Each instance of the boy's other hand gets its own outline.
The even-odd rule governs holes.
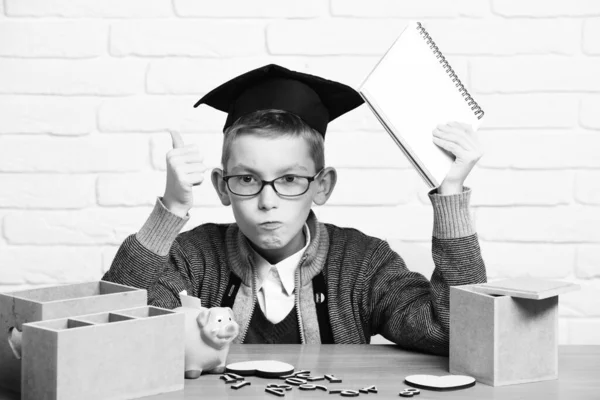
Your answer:
[[[193,187],[202,183],[206,169],[203,163],[203,158],[200,153],[198,146],[193,144],[189,145],[185,145],[181,136],[178,132],[170,132],[173,145],[173,149],[168,152],[166,156],[167,176],[165,193],[162,199],[164,206],[171,212],[181,217],[185,217],[193,205]]]
[[[453,194],[462,192],[463,184],[468,175],[477,162],[483,155],[483,150],[475,132],[469,124],[454,122],[449,122],[448,124],[442,125],[438,125],[433,131],[433,142],[443,149],[448,151],[455,156],[455,160],[440,186],[439,191],[440,194]]]

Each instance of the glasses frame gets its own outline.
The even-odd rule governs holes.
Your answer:
[[[257,193],[248,195],[249,194],[239,194],[230,189],[229,182],[230,179],[236,177],[241,177],[250,175],[254,174],[244,174],[223,176],[222,178],[226,183],[228,190],[233,194],[237,196],[246,197],[251,197],[259,195],[261,193],[265,186],[269,185],[278,196],[288,198],[292,198],[301,196],[305,194],[309,189],[311,184],[325,169],[325,167],[318,172],[312,176],[305,176],[293,174],[286,174],[269,181],[258,178],[263,183]],[[295,195],[288,195],[282,194],[278,192],[274,184],[275,181],[282,178],[288,176],[293,176],[301,178],[304,178],[308,180],[308,184],[305,191],[299,194]]]

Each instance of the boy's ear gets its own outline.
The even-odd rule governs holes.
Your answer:
[[[226,182],[222,179],[224,175],[223,171],[219,168],[215,168],[212,170],[211,177],[212,183],[222,204],[225,206],[231,205],[231,201],[229,197],[229,193],[227,187]]]
[[[324,205],[331,195],[336,184],[337,180],[337,173],[334,167],[327,167],[317,178],[314,183],[317,187],[317,191],[313,197],[314,203],[318,205]]]

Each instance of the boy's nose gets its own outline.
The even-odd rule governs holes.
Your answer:
[[[271,209],[277,207],[279,200],[279,195],[275,192],[273,187],[269,185],[265,185],[262,190],[259,194],[259,203],[258,205],[260,209]]]

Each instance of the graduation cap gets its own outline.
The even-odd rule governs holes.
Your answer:
[[[197,107],[201,104],[206,104],[214,108],[228,113],[225,125],[224,131],[236,121],[239,117],[259,110],[276,109],[293,113],[324,136],[329,122],[361,105],[364,101],[357,91],[346,85],[316,76],[289,70],[276,64],[271,64],[253,70],[236,77],[214,89],[201,98],[193,107]]]

